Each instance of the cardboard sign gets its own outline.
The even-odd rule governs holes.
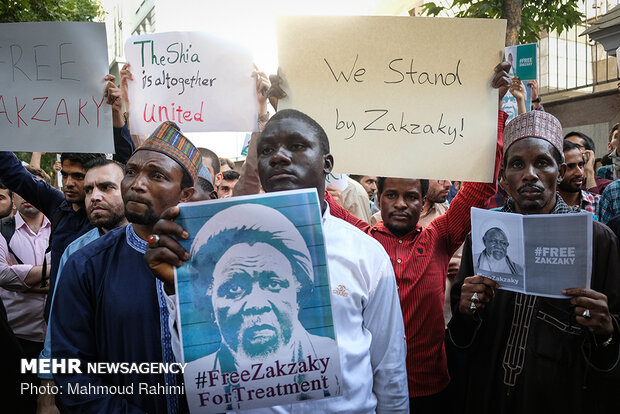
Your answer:
[[[176,271],[176,289],[180,318],[183,359],[188,364],[184,372],[187,400],[192,413],[220,412],[272,406],[341,395],[342,376],[333,322],[326,254],[321,223],[321,212],[315,188],[252,196],[238,197],[180,205],[180,213],[176,220],[189,232],[190,237],[180,243],[190,252],[190,259]]]
[[[114,151],[111,107],[104,102],[103,93],[105,85],[103,78],[109,71],[108,67],[105,25],[101,23],[56,22],[39,22],[35,23],[0,23],[0,134],[1,140],[0,149],[13,151],[86,152],[110,153]]]
[[[135,81],[129,83],[129,97],[131,102],[130,121],[133,134],[150,134],[161,122],[173,121],[185,132],[233,131],[244,132],[257,130],[257,108],[255,86],[255,79],[251,77],[254,68],[251,52],[245,47],[208,34],[196,32],[167,32],[129,37],[125,44],[125,54]]]
[[[318,121],[327,132],[338,171],[365,175],[482,181],[492,181],[497,131],[498,93],[490,86],[494,67],[499,63],[504,47],[505,21],[489,19],[455,19],[400,17],[359,17],[286,17],[278,20],[278,48],[280,68],[288,98],[279,101],[279,109],[294,108],[306,113]]]

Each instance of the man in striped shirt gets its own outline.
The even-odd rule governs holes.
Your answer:
[[[470,207],[483,207],[487,199],[497,192],[495,184],[465,183],[445,213],[434,220],[425,229],[418,223],[428,186],[428,180],[389,178],[379,178],[378,183],[378,195],[383,221],[371,226],[353,216],[335,202],[331,195],[325,195],[333,215],[343,219],[356,226],[380,242],[390,257],[396,275],[407,340],[407,371],[411,411],[418,413],[430,413],[445,412],[448,400],[443,392],[450,382],[444,344],[444,322],[443,311],[445,284],[448,265],[452,256],[463,242],[470,230]],[[500,89],[500,101],[505,91],[502,87],[510,84],[506,66],[501,64],[496,67],[492,85]],[[498,146],[496,151],[495,182],[499,172],[503,128],[508,115],[500,110],[498,122]]]

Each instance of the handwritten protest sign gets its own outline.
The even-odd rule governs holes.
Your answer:
[[[129,95],[131,102],[130,120],[133,134],[149,134],[160,123],[168,120],[176,122],[184,132],[238,131],[236,132],[257,131],[257,110],[255,80],[251,75],[254,68],[250,51],[243,46],[205,33],[193,32],[167,32],[129,37],[125,44],[125,51],[134,79],[129,85]]]
[[[1,149],[14,151],[85,152],[114,152],[111,107],[104,102],[103,93],[105,85],[103,79],[109,70],[108,65],[105,27],[103,23],[44,22],[40,23],[0,23],[0,125]]]
[[[325,183],[325,188],[330,186],[338,190],[343,191],[347,188],[348,184],[347,180],[347,176],[345,174],[331,173],[326,176]]]
[[[337,396],[341,394],[342,377],[333,322],[326,254],[321,223],[321,211],[316,190],[307,189],[254,196],[238,197],[198,203],[181,204],[177,221],[189,232],[190,238],[180,242],[190,254],[190,259],[176,271],[176,287],[181,326],[183,361],[188,364],[184,372],[187,400],[192,413],[220,412],[270,406]]]
[[[567,298],[560,292],[567,288],[590,288],[592,248],[592,213],[523,215],[504,213],[473,208],[471,213],[472,227],[472,245],[474,269],[475,273],[495,280],[501,289],[554,298]]]
[[[284,88],[289,97],[279,102],[279,109],[294,108],[307,113],[318,121],[327,131],[337,171],[368,175],[485,181],[492,181],[497,127],[498,94],[490,85],[494,66],[498,64],[504,47],[505,21],[486,19],[454,19],[399,17],[359,17],[286,17],[278,20],[278,52]]]

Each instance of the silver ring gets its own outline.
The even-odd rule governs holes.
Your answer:
[[[581,316],[587,319],[590,319],[591,317],[590,310],[586,308],[582,314]]]
[[[475,311],[477,310],[477,308],[474,302],[472,301],[470,305],[470,310]]]
[[[477,293],[478,292],[474,292],[470,300],[473,302],[479,301],[479,299]]]

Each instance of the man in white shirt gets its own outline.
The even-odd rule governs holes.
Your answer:
[[[333,158],[329,152],[329,143],[323,128],[307,115],[295,110],[284,110],[278,112],[267,124],[257,143],[257,150],[247,156],[257,157],[258,173],[263,188],[268,192],[308,188],[317,188],[323,214],[323,228],[329,269],[332,310],[343,375],[342,396],[320,400],[256,410],[252,412],[283,412],[318,413],[341,412],[352,413],[409,412],[405,357],[406,352],[403,323],[393,269],[389,258],[381,245],[349,224],[330,215],[324,199],[325,177],[333,168]],[[186,257],[184,250],[170,235],[182,237],[184,230],[177,224],[168,220],[178,214],[176,207],[166,211],[152,231],[160,236],[158,241],[149,245],[145,258],[156,276],[164,282],[168,293],[174,292],[174,281],[170,264],[177,265]]]

